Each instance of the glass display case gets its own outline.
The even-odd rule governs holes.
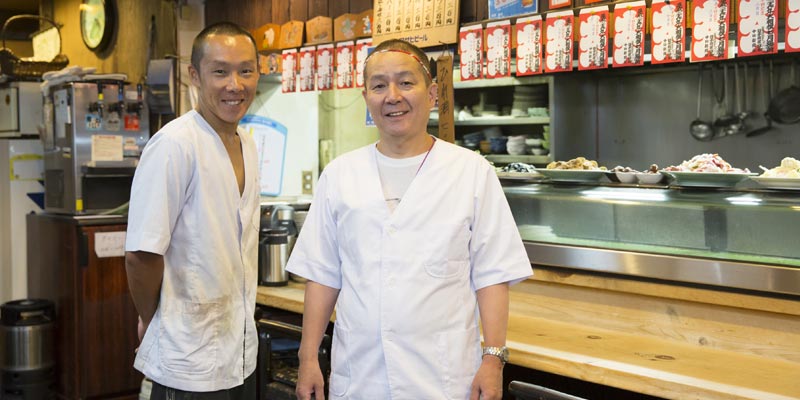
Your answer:
[[[532,263],[694,283],[723,286],[731,288],[800,295],[800,192],[784,191],[622,186],[594,184],[521,183],[503,182],[505,192]]]

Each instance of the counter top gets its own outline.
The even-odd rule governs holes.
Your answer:
[[[800,302],[794,299],[776,298],[659,283],[641,282],[622,277],[605,277],[579,272],[537,269],[535,277],[512,287],[507,344],[510,350],[510,362],[517,365],[655,396],[677,399],[796,399],[800,397]],[[258,303],[299,313],[303,312],[304,285],[293,282],[284,287],[259,287],[257,299]]]

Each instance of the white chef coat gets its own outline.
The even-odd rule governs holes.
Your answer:
[[[466,399],[481,359],[476,290],[502,282],[514,283],[531,275],[531,266],[500,184],[492,167],[477,154],[441,140],[436,142],[425,164],[411,183],[395,211],[390,213],[383,196],[376,163],[376,146],[370,145],[339,157],[326,168],[319,180],[316,194],[287,267],[289,271],[326,286],[339,289],[332,354],[330,399]]]
[[[257,354],[257,334],[253,316],[257,286],[257,259],[260,197],[256,147],[253,139],[239,130],[245,169],[245,188],[241,196],[230,158],[220,138],[198,112],[191,111],[169,123],[150,139],[144,150],[132,185],[126,244],[126,251],[145,251],[163,255],[165,266],[159,306],[143,339],[133,366],[157,383],[180,390],[204,392],[226,389],[240,385],[255,369]]]

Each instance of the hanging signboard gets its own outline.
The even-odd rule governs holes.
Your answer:
[[[651,64],[657,64],[679,62],[685,61],[685,37],[686,15],[686,0],[654,0],[652,4],[652,16],[651,53]]]
[[[346,42],[341,42],[336,44],[336,69],[337,89],[353,88],[354,64],[354,41],[348,41]]]
[[[481,25],[474,25],[460,28],[459,52],[460,56],[460,76],[462,81],[477,79],[482,76],[482,64],[483,60],[482,53],[482,29]]]
[[[800,0],[789,0],[787,1],[785,38],[785,52],[796,52],[800,51]]]
[[[547,14],[546,23],[546,28],[545,65],[545,72],[549,73],[556,72],[571,71],[573,62],[573,31],[574,15],[572,10]]]
[[[312,91],[315,89],[315,69],[316,49],[313,45],[312,46],[300,48],[299,63],[298,85],[301,92]]]
[[[542,70],[542,19],[541,15],[538,15],[529,17],[517,19],[515,27],[516,33],[516,76],[522,76],[540,74]]]
[[[616,4],[614,8],[614,30],[613,67],[617,67],[640,66],[644,64],[644,45],[646,21],[646,6],[644,1],[633,2]]]
[[[579,17],[579,31],[578,52],[578,70],[587,70],[607,68],[608,64],[608,23],[609,13],[608,6],[600,6],[587,9],[581,9]]]
[[[693,0],[691,56],[691,62],[727,59],[728,50],[728,39],[730,16],[730,0]]]
[[[333,81],[334,71],[333,67],[334,57],[334,44],[325,44],[323,45],[318,45],[316,53],[317,57],[316,59],[317,69],[317,88],[320,90],[331,90],[333,87]]]
[[[389,39],[400,39],[408,41],[422,48],[447,44],[452,44],[458,42],[459,0],[373,0],[374,20],[373,40],[375,45]]]
[[[287,49],[282,51],[282,75],[281,73],[282,89],[282,93],[292,93],[296,91],[296,84],[297,66],[296,61],[297,49]]]
[[[356,41],[355,50],[355,87],[364,87],[364,65],[369,54],[370,50],[372,46],[372,38],[368,39],[363,39]]]
[[[737,32],[738,44],[738,49],[737,56],[747,56],[777,53],[778,30],[777,11],[777,0],[748,0],[739,2],[738,12],[739,20]]]
[[[487,50],[486,54],[487,62],[487,67],[486,78],[494,78],[510,76],[511,38],[511,25],[510,20],[488,23],[486,29],[486,38]]]

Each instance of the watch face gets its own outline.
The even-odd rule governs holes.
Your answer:
[[[81,32],[84,43],[92,50],[97,49],[103,42],[107,33],[107,20],[105,0],[84,0],[80,6]]]

